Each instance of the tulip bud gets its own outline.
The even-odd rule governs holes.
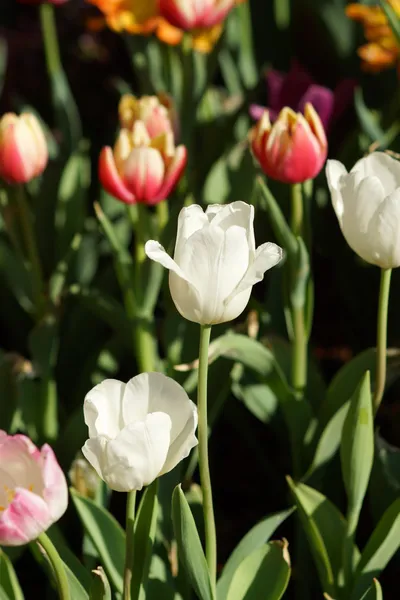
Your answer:
[[[195,434],[197,423],[197,409],[184,390],[177,382],[159,373],[143,373],[131,379],[127,384],[117,380],[108,379],[93,388],[87,395],[84,402],[84,418],[89,430],[89,438],[82,449],[83,454],[104,481],[115,491],[128,491],[139,490],[148,485],[158,477],[170,471],[182,460],[187,457],[193,447],[197,445]]]
[[[253,153],[266,175],[281,182],[291,184],[304,182],[308,179],[313,179],[319,173],[323,166],[327,155],[327,140],[321,121],[311,104],[307,103],[304,112],[304,116],[287,107],[281,111],[276,121],[271,125],[267,110],[256,125],[250,132],[249,137]]]
[[[254,235],[254,207],[242,202],[236,202],[226,205],[212,205],[208,207],[205,214],[200,206],[194,205],[182,209],[179,216],[174,261],[159,243],[151,240],[146,243],[145,250],[147,256],[170,270],[169,283],[171,295],[177,309],[184,318],[203,325],[217,324],[233,320],[241,314],[247,305],[253,285],[262,280],[265,272],[274,266],[281,260],[283,253],[280,247],[272,243],[265,243],[256,249]]]
[[[159,9],[161,14],[168,22],[174,26],[187,31],[204,28],[210,28],[222,22],[230,11],[236,5],[236,0],[159,0]]]
[[[326,173],[333,206],[343,234],[350,247],[362,258],[367,262],[385,269],[400,267],[400,162],[382,152],[375,152],[358,161],[348,174],[343,164],[336,160],[329,160],[326,169]]]
[[[24,435],[9,435],[0,429],[0,545],[9,546],[23,545],[37,538],[41,533],[45,531],[64,514],[68,503],[68,492],[66,479],[59,465],[52,449],[46,444],[40,450]]]
[[[152,138],[171,132],[176,134],[177,119],[172,98],[167,94],[160,94],[157,96],[145,96],[138,98],[129,94],[125,94],[122,98],[119,105],[119,115],[121,127],[126,129],[131,130],[137,121],[141,121],[145,125],[148,135]]]
[[[46,140],[38,119],[32,114],[24,113],[20,117],[12,113],[7,113],[0,119],[0,177],[9,183],[26,183],[43,172],[48,162],[48,153]]]
[[[122,129],[113,151],[110,147],[103,148],[99,161],[99,178],[104,188],[113,196],[126,203],[142,203],[153,205],[165,199],[176,185],[186,165],[186,148],[182,145],[175,148],[172,131],[163,134],[153,138],[150,137],[143,121],[135,121],[131,132],[127,129]]]

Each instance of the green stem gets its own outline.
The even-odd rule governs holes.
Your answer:
[[[47,69],[50,75],[54,75],[63,70],[60,55],[54,11],[54,6],[49,3],[42,3],[40,6],[40,16],[42,32],[44,43],[44,47]]]
[[[37,541],[43,548],[53,568],[57,585],[59,597],[62,600],[71,600],[70,591],[67,577],[63,562],[55,547],[49,537],[44,532],[37,537]]]
[[[44,301],[43,293],[44,287],[42,269],[37,246],[33,227],[31,211],[26,199],[25,192],[23,186],[16,186],[16,200],[19,218],[21,225],[25,248],[28,257],[32,279],[32,287],[37,321],[43,316]]]
[[[206,557],[210,575],[211,584],[215,595],[216,579],[217,551],[217,546],[215,522],[213,504],[211,480],[209,467],[208,446],[207,386],[208,372],[208,353],[211,330],[211,325],[202,325],[200,332],[199,361],[198,374],[198,394],[197,398],[198,416],[198,443],[199,461],[200,479],[203,496],[203,510],[205,530],[205,541]]]
[[[133,566],[134,556],[134,527],[136,503],[136,491],[132,491],[127,493],[126,520],[126,541],[125,560],[123,586],[123,600],[131,600],[131,586]]]
[[[293,334],[292,361],[292,384],[298,397],[302,397],[306,386],[307,376],[307,336],[304,318],[304,307],[294,307],[292,310]]]
[[[301,236],[302,238],[303,230],[304,213],[303,206],[303,201],[301,184],[297,183],[292,185],[291,190],[291,229],[293,233],[296,237]]]
[[[377,339],[376,362],[376,374],[375,387],[373,399],[373,403],[374,413],[377,413],[383,397],[386,379],[386,365],[387,343],[387,330],[388,312],[390,288],[391,276],[392,269],[381,269],[381,275],[377,323]]]
[[[163,200],[156,205],[157,224],[160,237],[164,229],[168,222],[169,216],[169,208],[167,200]]]

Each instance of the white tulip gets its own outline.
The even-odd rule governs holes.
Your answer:
[[[254,219],[254,207],[242,202],[236,202],[226,205],[210,205],[204,213],[200,206],[194,205],[182,209],[179,216],[174,258],[173,260],[158,242],[151,240],[146,243],[145,250],[147,256],[170,270],[169,285],[172,298],[180,314],[188,320],[205,325],[221,323],[233,320],[241,314],[247,305],[253,285],[262,280],[265,272],[281,260],[283,253],[280,247],[272,243],[265,243],[256,249],[255,244],[253,223]]]
[[[398,267],[400,263],[400,162],[394,159],[385,153],[375,152],[358,161],[348,174],[340,161],[328,160],[326,172],[333,205],[343,234],[350,247],[362,258],[369,263],[379,266],[384,269]]]
[[[87,395],[84,402],[84,418],[89,430],[89,438],[82,449],[83,454],[100,476],[113,490],[120,491],[140,490],[160,476],[172,470],[190,451],[198,443],[195,434],[197,423],[197,408],[180,385],[172,379],[160,373],[143,373],[133,378],[126,384],[118,380],[108,379],[93,388]]]

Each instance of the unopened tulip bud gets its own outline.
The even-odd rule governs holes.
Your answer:
[[[250,132],[249,137],[253,153],[265,174],[273,179],[290,184],[301,183],[309,179],[315,178],[321,170],[325,162],[327,154],[327,142],[324,128],[318,115],[310,103],[305,105],[304,115],[296,113],[291,109],[286,107],[280,113],[277,119],[272,125],[266,110],[260,120]]]
[[[0,177],[9,183],[26,183],[43,172],[48,162],[48,153],[46,141],[42,128],[37,118],[32,114],[28,113],[24,113],[19,116],[12,113],[7,113],[0,119]]]
[[[400,162],[385,153],[375,152],[359,160],[348,174],[343,164],[336,160],[329,160],[326,168],[326,172],[333,206],[343,234],[350,247],[365,261],[385,269],[400,267]]]
[[[221,23],[236,4],[236,0],[159,0],[159,9],[162,16],[170,23],[174,26],[187,31],[202,28],[209,28]]]
[[[15,435],[9,435],[0,429],[0,545],[9,546],[23,545],[35,539],[61,517],[66,510],[68,502],[68,491],[66,479],[59,465],[52,449],[46,444],[39,450],[28,437],[19,434]]]

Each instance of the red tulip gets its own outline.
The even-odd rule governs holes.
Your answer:
[[[0,177],[9,183],[26,183],[43,172],[48,162],[48,151],[45,137],[38,119],[33,114],[27,113],[23,113],[20,117],[12,113],[7,113],[0,119]]]
[[[200,28],[209,28],[219,24],[224,20],[230,11],[236,4],[238,0],[159,0],[159,9],[161,14],[168,22],[174,26],[187,31]]]
[[[324,128],[318,115],[310,103],[306,103],[304,114],[296,113],[286,106],[280,113],[277,120],[271,125],[267,110],[256,125],[250,132],[250,140],[252,151],[266,175],[279,181],[290,184],[303,182],[316,176],[321,170],[325,162],[327,154],[327,142]]]

